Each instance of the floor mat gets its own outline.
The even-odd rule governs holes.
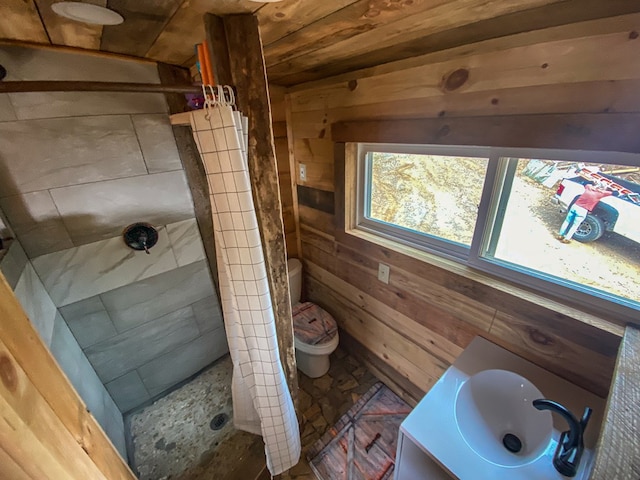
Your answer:
[[[378,382],[331,428],[309,450],[307,456],[310,466],[320,480],[381,480],[393,478],[398,431],[401,423],[411,410],[409,406],[383,384]]]

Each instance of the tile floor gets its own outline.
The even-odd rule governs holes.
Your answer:
[[[131,415],[129,421],[133,446],[133,467],[141,480],[201,480],[215,478],[219,480],[251,480],[262,474],[261,478],[270,478],[264,471],[264,450],[261,437],[233,429],[231,395],[231,359],[226,356],[189,383],[140,411]],[[359,361],[339,347],[331,357],[331,369],[323,377],[311,379],[299,372],[299,410],[302,416],[301,435],[303,450],[300,463],[281,476],[281,480],[316,480],[306,460],[306,453],[310,446],[352,406],[377,380]],[[222,429],[213,431],[210,425],[214,416],[221,413],[229,414],[229,421]]]

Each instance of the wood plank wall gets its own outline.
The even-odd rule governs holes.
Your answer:
[[[341,121],[409,118],[443,118],[503,115],[625,113],[637,115],[640,110],[640,64],[637,60],[640,25],[640,16],[635,14],[514,35],[384,65],[290,88],[286,97],[290,152],[294,155],[293,172],[301,162],[307,166],[307,181],[294,178],[298,190],[306,189],[298,200],[301,246],[305,269],[306,298],[323,306],[336,317],[348,343],[354,339],[382,374],[395,379],[402,390],[414,399],[429,388],[476,334],[483,336],[603,397],[607,396],[623,327],[534,295],[482,279],[465,270],[419,262],[408,255],[340,232],[335,215],[326,209],[326,197],[341,189],[333,174],[343,168],[334,153],[331,124]],[[377,281],[378,261],[391,265],[391,278],[389,286]],[[463,71],[465,80],[458,82],[450,74]],[[336,211],[341,214],[341,195],[335,195]]]
[[[0,369],[0,479],[56,479],[84,479],[134,480],[135,476],[120,456],[78,395],[28,319],[2,274],[0,274]]]

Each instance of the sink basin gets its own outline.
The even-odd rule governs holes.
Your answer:
[[[604,411],[604,400],[509,352],[481,337],[476,337],[433,386],[403,422],[400,429],[396,470],[398,480],[413,480],[421,478],[480,480],[568,480],[553,465],[554,456],[562,430],[567,428],[565,421],[548,411],[539,411],[533,407],[533,401],[539,398],[551,398],[574,411],[580,411],[587,405],[594,406],[600,411]],[[573,480],[588,480],[593,463],[593,438],[585,438],[586,447],[577,473]],[[552,417],[558,422],[554,428]],[[590,431],[598,430],[598,425]]]
[[[459,389],[455,403],[455,420],[461,436],[470,448],[485,460],[504,467],[515,467],[533,462],[545,453],[552,440],[553,427],[551,414],[547,411],[540,411],[533,407],[532,401],[544,397],[540,391],[524,377],[510,371],[493,369],[480,372],[470,377]]]

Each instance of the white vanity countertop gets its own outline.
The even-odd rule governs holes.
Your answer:
[[[455,399],[462,384],[471,376],[484,370],[495,369],[509,370],[526,378],[540,390],[545,398],[559,402],[580,418],[587,405],[594,410],[586,430],[585,439],[585,449],[576,480],[586,479],[592,459],[592,453],[599,431],[605,407],[605,400],[511,353],[480,337],[476,337],[421,401],[401,425],[401,431],[423,450],[458,478],[463,480],[528,479],[567,479],[553,468],[552,461],[560,432],[568,429],[566,422],[556,414],[553,415],[554,427],[553,440],[543,455],[528,465],[512,469],[492,464],[474,453],[458,432],[455,417]]]

